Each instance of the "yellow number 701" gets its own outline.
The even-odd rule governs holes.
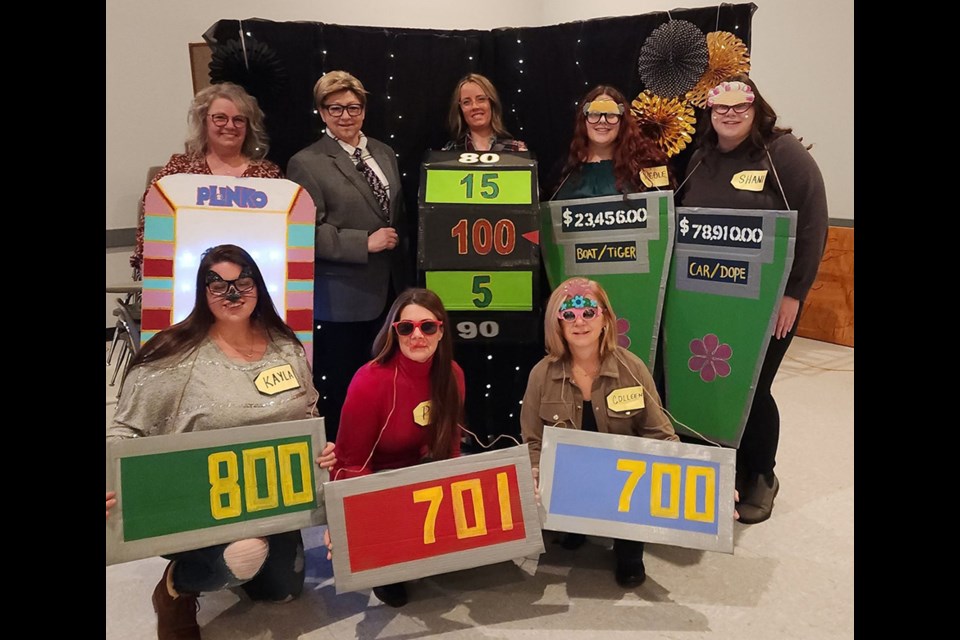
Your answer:
[[[482,488],[479,478],[451,483],[451,490],[453,497],[453,508],[457,539],[461,539],[485,535],[487,531]],[[413,491],[413,503],[429,502],[423,526],[423,544],[431,544],[436,542],[436,520],[443,497],[443,486],[435,486]],[[507,474],[502,472],[497,474],[497,485],[502,529],[511,531],[514,527],[510,501]],[[470,492],[476,523],[472,526],[468,526],[463,495]]]

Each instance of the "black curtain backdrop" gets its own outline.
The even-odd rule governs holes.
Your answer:
[[[285,169],[290,157],[319,138],[323,125],[316,112],[311,89],[324,72],[341,69],[358,77],[370,93],[363,131],[388,144],[397,152],[407,213],[407,229],[397,229],[410,239],[412,262],[416,256],[419,168],[426,151],[440,149],[449,138],[446,121],[453,88],[464,74],[477,71],[491,79],[500,94],[507,128],[515,137],[525,141],[538,160],[541,192],[549,192],[557,164],[565,159],[573,128],[575,107],[582,95],[597,84],[612,84],[631,100],[645,88],[636,67],[642,46],[653,30],[672,19],[690,21],[705,33],[728,30],[750,47],[753,2],[566,23],[542,27],[502,28],[491,31],[342,26],[313,22],[275,22],[256,18],[218,21],[203,35],[214,51],[210,72],[212,82],[228,80],[243,85],[262,104],[271,145],[268,157]],[[520,345],[456,344],[455,357],[465,371],[467,387],[467,426],[486,446],[502,433],[519,438],[519,410],[529,371],[544,353],[542,330]],[[689,148],[671,159],[673,173],[681,176],[691,152]],[[338,365],[315,353],[315,366],[319,374]],[[540,290],[548,297],[550,289],[544,278]],[[495,448],[514,444],[501,438]],[[464,450],[480,450],[475,442]]]

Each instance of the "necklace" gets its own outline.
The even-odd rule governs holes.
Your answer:
[[[254,357],[257,341],[257,336],[255,333],[251,336],[249,346],[244,349],[238,347],[226,340],[218,330],[214,336],[215,340],[222,345],[228,347],[246,359],[250,359]]]
[[[219,175],[235,177],[241,177],[246,171],[250,161],[243,160],[240,165],[232,165],[215,155],[208,155],[206,159],[208,167],[213,175]]]
[[[592,378],[596,377],[598,375],[600,368],[599,363],[593,370],[588,370],[580,365],[576,364],[573,367],[574,374],[579,372],[580,375]]]

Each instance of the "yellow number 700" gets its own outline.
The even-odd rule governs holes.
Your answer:
[[[685,519],[703,522],[711,522],[715,521],[716,505],[715,500],[716,474],[714,468],[692,465],[687,465],[686,470],[686,478],[683,506]],[[654,462],[652,465],[650,500],[650,515],[658,517],[676,519],[680,518],[680,488],[681,466],[677,464]],[[646,470],[646,462],[641,460],[625,459],[617,459],[617,470],[629,473],[619,497],[618,512],[630,512],[631,500],[636,487]],[[706,486],[705,490],[704,511],[698,512],[696,506],[697,478],[704,477]],[[670,477],[668,505],[663,506],[663,486],[664,475]]]

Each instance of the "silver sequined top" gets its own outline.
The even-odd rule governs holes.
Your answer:
[[[318,397],[303,348],[284,337],[273,337],[260,361],[246,363],[233,361],[224,354],[212,339],[206,338],[194,352],[182,359],[177,357],[139,366],[131,370],[124,384],[115,414],[114,421],[107,434],[108,441],[113,439],[170,434],[301,419],[317,415],[316,404]],[[299,385],[295,388],[266,396],[258,390],[255,382],[260,373],[289,364]]]

